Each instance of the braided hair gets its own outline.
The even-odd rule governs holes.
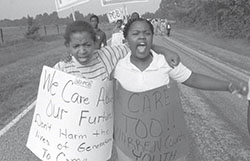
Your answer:
[[[146,20],[148,19],[140,18],[137,18],[133,19],[129,19],[129,20],[126,24],[124,28],[123,34],[125,39],[126,37],[127,39],[128,33],[128,32],[132,24],[137,21],[142,21],[146,22],[149,26],[152,33],[153,35],[154,33],[154,28],[150,21]]]

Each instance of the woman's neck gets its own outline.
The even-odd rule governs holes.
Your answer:
[[[140,71],[144,71],[151,63],[153,59],[153,57],[151,53],[148,55],[148,56],[142,59],[136,57],[132,55],[131,55],[130,59],[131,63],[137,67]]]

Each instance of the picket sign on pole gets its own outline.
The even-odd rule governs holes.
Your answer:
[[[107,15],[108,18],[110,23],[115,22],[120,19],[124,20],[123,19],[123,15],[124,17],[123,12],[124,14],[123,10],[122,12],[123,8],[118,8],[114,10],[108,12]]]
[[[73,21],[76,21],[74,8],[72,7],[71,6],[72,12]]]
[[[72,7],[76,6],[83,3],[89,2],[91,0],[55,0],[55,3],[57,12],[68,9]]]
[[[71,8],[72,9],[72,13],[73,21],[76,21],[74,8],[73,7],[78,5],[84,3],[88,2],[90,0],[55,0],[55,3],[57,12]]]
[[[123,19],[124,23],[127,23],[128,19],[128,14],[129,16],[127,8],[125,3],[123,3],[124,16],[123,14],[124,18],[124,21]]]
[[[131,3],[144,2],[148,2],[148,0],[101,0],[102,5],[103,7],[107,6],[114,5],[122,4],[123,6],[122,8],[118,9],[116,9],[107,13],[107,17],[108,17],[110,23],[119,20],[117,19],[122,19],[126,24],[128,12],[127,9],[128,8],[124,5],[127,3]],[[120,17],[122,14],[122,18]]]

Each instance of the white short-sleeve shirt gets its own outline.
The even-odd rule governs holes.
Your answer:
[[[153,59],[150,65],[144,71],[140,71],[136,66],[132,64],[130,60],[131,52],[130,52],[122,59],[120,59],[115,69],[114,77],[117,79],[124,89],[134,92],[141,92],[153,89],[160,87],[169,83],[169,77],[170,77],[178,82],[183,82],[187,80],[190,76],[192,72],[186,67],[181,63],[176,67],[174,69],[170,67],[166,61],[164,56],[156,53],[155,52],[151,50],[152,55]]]

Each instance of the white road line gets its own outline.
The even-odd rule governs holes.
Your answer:
[[[23,111],[15,118],[7,124],[4,128],[0,130],[0,137],[2,137],[2,135],[3,135],[13,126],[23,117],[34,107],[35,107],[35,105],[36,101],[33,102]]]
[[[1,137],[13,126],[23,117],[34,107],[35,107],[35,105],[36,101],[33,102],[23,111],[15,118],[7,124],[4,128],[0,130],[0,137]],[[111,38],[107,40],[108,45],[110,43],[111,43]]]

